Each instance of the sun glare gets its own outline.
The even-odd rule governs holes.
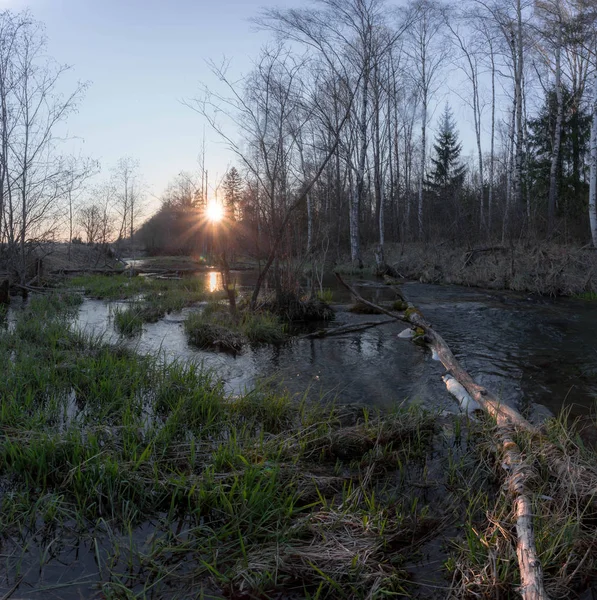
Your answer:
[[[206,212],[207,219],[213,222],[217,222],[223,219],[224,214],[223,207],[217,203],[213,202],[208,204]]]

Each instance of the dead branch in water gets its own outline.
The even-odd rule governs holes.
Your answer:
[[[477,402],[481,408],[496,420],[502,451],[502,463],[506,476],[506,488],[512,499],[516,523],[517,540],[516,549],[521,579],[520,592],[524,600],[548,600],[544,587],[542,567],[535,547],[531,493],[528,486],[534,475],[531,468],[524,460],[513,435],[516,427],[523,429],[531,433],[536,433],[536,429],[514,409],[502,404],[489,390],[477,384],[456,359],[447,344],[417,309],[411,305],[405,311],[396,313],[366,300],[350,286],[336,273],[337,279],[357,300],[394,318],[411,324],[423,330],[426,342],[436,352],[439,359],[444,366]]]
[[[374,327],[394,322],[394,318],[381,321],[368,321],[353,325],[348,325],[330,328],[325,328],[300,336],[303,339],[313,339],[333,336],[365,330]]]

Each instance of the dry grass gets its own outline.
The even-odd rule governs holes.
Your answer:
[[[389,246],[386,252],[387,260],[403,277],[429,283],[447,283],[528,292],[546,295],[574,295],[597,292],[597,254],[592,249],[550,244],[519,244],[512,247],[495,244],[490,251],[472,252],[470,248],[459,246],[444,242],[433,244],[410,243],[402,247],[398,245]],[[368,263],[374,264],[373,257],[366,256]]]
[[[572,429],[562,419],[550,421],[546,436],[532,436],[519,432],[517,440],[525,460],[535,473],[534,482],[534,529],[536,546],[543,569],[545,589],[549,597],[558,599],[577,598],[579,590],[587,589],[597,572],[597,540],[595,528],[597,521],[597,474],[594,451],[583,447],[579,439],[571,433]],[[468,510],[469,517],[464,526],[465,539],[457,544],[458,552],[450,567],[453,572],[451,598],[515,598],[515,582],[519,581],[514,524],[515,519],[504,490],[492,499],[484,495],[477,495]]]

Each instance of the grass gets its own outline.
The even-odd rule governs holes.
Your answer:
[[[347,262],[339,264],[334,267],[334,271],[339,273],[342,275],[348,275],[373,276],[375,272],[374,266],[370,265],[363,265],[363,268],[360,268],[356,265],[351,262]]]
[[[10,330],[0,328],[0,544],[0,594],[21,583],[16,595],[38,593],[45,597],[182,598],[191,588],[199,594],[240,598],[386,598],[391,596],[515,598],[519,580],[514,551],[511,506],[503,492],[501,467],[492,436],[492,423],[434,415],[415,407],[400,406],[384,415],[365,407],[312,404],[266,386],[232,398],[217,378],[193,364],[168,363],[111,345],[69,326],[80,295],[33,297]],[[531,439],[517,432],[517,444],[536,469],[537,540],[550,597],[567,598],[584,591],[597,565],[594,503],[577,492],[595,483],[595,453],[573,435],[562,420],[549,423],[542,452],[531,455]],[[555,474],[550,456],[555,450],[585,466],[586,477],[577,482],[566,469]],[[214,303],[202,313],[214,323],[229,317]],[[439,590],[425,585],[431,571],[439,577]],[[422,568],[421,561],[429,554],[444,557]]]
[[[94,298],[108,300],[119,300],[136,299],[140,297],[150,295],[159,299],[173,311],[191,303],[206,299],[207,295],[202,282],[199,278],[190,277],[177,279],[163,279],[139,276],[119,275],[106,276],[100,275],[87,275],[75,277],[66,280],[64,285],[70,288],[81,288],[86,295]]]
[[[192,312],[187,316],[184,325],[189,343],[204,349],[215,349],[232,352],[239,352],[246,343],[259,344],[279,344],[284,342],[288,339],[284,326],[277,317],[266,312],[254,313],[242,311],[234,318],[223,304],[210,303],[201,310]]]
[[[312,597],[366,597],[372,585],[383,595],[401,591],[408,581],[399,561],[389,562],[396,538],[413,541],[428,517],[418,504],[394,494],[384,499],[387,474],[395,465],[424,460],[435,430],[431,415],[402,411],[383,421],[373,414],[354,422],[344,436],[340,408],[307,405],[270,390],[257,390],[237,398],[227,397],[220,382],[193,364],[164,364],[70,329],[68,305],[52,297],[34,299],[17,320],[14,331],[0,333],[0,399],[0,476],[6,484],[0,502],[3,560],[0,573],[9,588],[22,578],[34,589],[53,581],[78,586],[72,546],[94,557],[93,588],[107,597],[174,597],[197,585],[231,594],[268,595],[284,589]]]
[[[327,288],[317,291],[316,296],[318,300],[324,303],[329,304],[333,302],[334,295],[333,290],[329,288]]]
[[[583,292],[575,295],[574,297],[581,300],[589,301],[593,302],[597,301],[597,292],[593,292],[589,291],[590,292]]]
[[[112,301],[119,300],[132,300],[130,306],[117,308],[114,314],[114,325],[119,333],[129,336],[141,332],[144,323],[155,323],[166,315],[205,300],[220,298],[224,293],[210,293],[205,291],[203,283],[200,279],[191,277],[178,279],[163,279],[137,276],[117,275],[106,276],[98,275],[86,275],[67,280],[65,284],[70,289],[81,289],[85,294],[94,298]]]

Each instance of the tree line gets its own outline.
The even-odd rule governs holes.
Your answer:
[[[187,103],[210,123],[237,156],[242,186],[234,227],[242,241],[265,259],[266,269],[282,259],[348,254],[355,265],[362,265],[362,247],[375,245],[382,260],[386,242],[430,242],[447,240],[457,244],[508,243],[524,239],[597,245],[596,184],[597,166],[597,5],[586,0],[467,0],[456,7],[434,0],[416,0],[396,6],[383,0],[314,0],[309,8],[263,10],[254,22],[272,34],[272,41],[262,51],[253,70],[241,82],[228,76],[225,67],[211,65],[226,93],[204,88],[200,97]],[[474,150],[464,157],[459,124],[446,101],[460,98]],[[228,121],[218,119],[224,111]]]
[[[456,8],[429,0],[420,0],[398,9],[380,0],[318,0],[313,9],[264,11],[255,21],[275,34],[278,45],[264,50],[255,71],[225,99],[207,93],[196,106],[219,128],[212,110],[228,105],[242,132],[242,142],[229,139],[258,195],[255,204],[269,203],[267,212],[284,214],[285,202],[327,158],[327,150],[336,146],[306,204],[307,248],[312,247],[314,232],[337,241],[347,238],[352,260],[359,262],[362,241],[384,243],[385,239],[430,240],[448,236],[463,239],[518,238],[526,233],[566,241],[585,240],[588,234],[590,162],[589,135],[595,100],[596,7],[591,3],[574,0],[484,2],[472,0]],[[440,154],[428,145],[431,115],[448,93],[461,95],[473,124],[476,152],[466,161],[465,176],[450,194],[427,185]],[[459,90],[449,84],[460,71]],[[347,112],[349,116],[341,130],[338,126]],[[225,84],[226,73],[215,70]]]
[[[363,247],[375,245],[381,258],[388,242],[504,243],[524,239],[597,245],[597,9],[591,0],[467,0],[456,7],[436,0],[416,0],[395,4],[381,0],[314,0],[308,8],[263,10],[254,22],[272,36],[255,61],[254,69],[241,80],[228,76],[225,66],[211,65],[224,91],[205,89],[187,105],[201,114],[222,137],[239,160],[219,187],[227,205],[223,236],[231,246],[261,258],[265,274],[289,258],[320,260],[348,255],[355,265],[362,264]],[[0,14],[0,250],[22,272],[28,243],[50,237],[67,223],[70,237],[97,244],[136,236],[154,252],[206,252],[213,248],[214,230],[205,219],[207,192],[204,169],[198,177],[182,173],[163,194],[160,210],[140,228],[143,193],[138,164],[132,159],[122,159],[103,184],[91,186],[87,180],[98,170],[95,162],[60,154],[60,125],[77,106],[87,86],[80,84],[67,98],[58,94],[56,85],[64,69],[46,57],[42,28],[26,14]],[[473,141],[469,156],[462,153],[462,138]]]

